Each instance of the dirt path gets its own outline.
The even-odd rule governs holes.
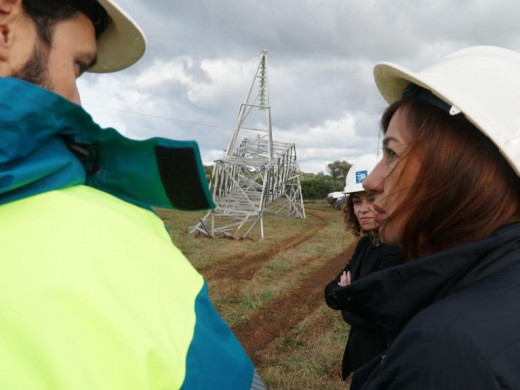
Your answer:
[[[207,280],[214,280],[224,278],[248,280],[252,279],[257,271],[260,269],[263,264],[282,251],[287,251],[301,245],[322,230],[327,226],[327,218],[317,213],[307,211],[307,215],[313,217],[317,222],[303,234],[294,237],[294,236],[278,242],[266,251],[249,256],[245,256],[240,258],[230,258],[226,264],[212,271],[209,271],[204,274]]]
[[[269,344],[292,329],[299,323],[315,311],[324,302],[323,291],[326,284],[332,280],[352,254],[355,248],[355,242],[336,256],[323,260],[321,266],[303,279],[295,288],[272,301],[253,315],[248,320],[233,327],[233,331],[258,367],[262,365],[258,353],[269,346]],[[230,257],[228,262],[220,267],[214,269],[205,274],[205,279],[212,280],[224,278],[235,280],[251,280],[257,271],[261,269],[262,265],[281,252],[289,250],[300,246],[327,227],[328,219],[321,210],[313,210],[308,208],[307,213],[308,217],[312,217],[313,222],[304,233],[280,241],[273,245],[267,250],[253,255],[236,258]]]
[[[350,258],[355,247],[354,243],[337,256],[324,261],[321,267],[303,280],[295,289],[275,300],[246,321],[233,328],[234,332],[257,365],[261,365],[255,355],[273,341],[287,332],[317,309],[323,301],[323,291],[325,286],[345,264],[346,260]]]

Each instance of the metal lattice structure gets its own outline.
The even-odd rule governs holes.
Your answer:
[[[192,228],[192,232],[197,232],[211,236],[224,236],[236,238],[245,238],[258,226],[262,239],[264,235],[262,217],[264,213],[283,214],[305,219],[305,213],[299,177],[300,173],[297,162],[295,143],[273,142],[271,123],[271,108],[269,104],[268,82],[266,58],[267,53],[265,49],[261,54],[258,66],[244,103],[240,107],[237,126],[232,136],[223,158],[216,161],[211,179],[210,186],[217,207],[202,217],[197,225]]]

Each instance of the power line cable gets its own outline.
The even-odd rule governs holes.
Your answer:
[[[211,124],[199,122],[189,121],[176,118],[169,117],[151,114],[147,114],[130,110],[117,108],[98,105],[90,103],[84,103],[83,106],[91,106],[104,109],[128,113],[137,115],[141,116],[150,117],[167,120],[190,124],[216,128],[229,129],[231,127],[215,124]]]
[[[217,128],[231,131],[234,129],[230,126],[226,126],[217,124],[210,124],[201,122],[189,121],[176,118],[152,114],[148,114],[130,110],[126,109],[117,108],[104,106],[90,103],[83,103],[84,106],[90,106],[99,108],[109,110],[127,113],[146,117],[150,117],[160,119],[189,124],[213,128]],[[335,149],[349,149],[349,147],[345,145],[335,145],[323,143],[312,141],[306,141],[293,138],[286,137],[280,136],[276,136],[275,139],[282,139],[301,144],[316,145],[329,147]]]

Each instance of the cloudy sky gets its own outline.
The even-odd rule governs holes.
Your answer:
[[[198,141],[205,165],[222,156],[237,123],[238,112],[254,76],[261,51],[267,49],[269,89],[274,141],[295,143],[301,170],[305,172],[326,172],[327,163],[337,160],[355,161],[361,155],[378,150],[378,119],[385,105],[372,80],[372,68],[378,61],[390,61],[417,71],[432,61],[463,47],[477,45],[496,45],[520,51],[520,3],[516,0],[344,0],[118,0],[118,4],[137,21],[147,36],[147,51],[141,61],[127,70],[107,75],[85,75],[79,82],[84,106],[100,124],[117,128],[130,138],[147,138],[156,136]]]

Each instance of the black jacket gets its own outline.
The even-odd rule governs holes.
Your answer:
[[[340,290],[335,291],[336,299],[353,313],[364,319],[379,323],[392,340],[389,350],[354,373],[351,389],[374,390],[440,389],[444,390],[475,389],[489,390],[500,389],[520,389],[520,223],[504,226],[485,240],[458,246],[436,254],[395,267],[371,274]]]
[[[354,315],[341,305],[335,298],[334,290],[343,288],[338,283],[343,272],[350,271],[352,281],[356,280],[373,272],[402,263],[403,259],[398,247],[382,244],[376,246],[372,244],[370,236],[364,236],[359,240],[354,253],[349,262],[336,278],[325,287],[325,300],[330,307],[337,310],[341,309],[344,320],[351,325],[348,339],[343,356],[342,367],[342,376],[344,380],[349,374],[377,356],[385,350],[387,345],[387,339],[382,328],[377,326],[375,322],[366,321]]]

